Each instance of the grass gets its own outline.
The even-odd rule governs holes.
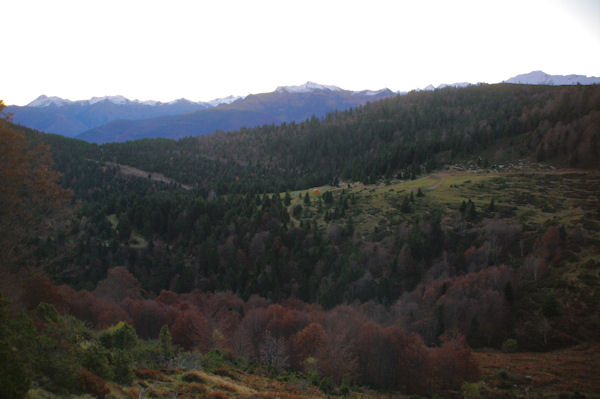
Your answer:
[[[493,198],[498,212],[493,216],[514,219],[513,222],[540,226],[550,223],[572,226],[586,222],[589,228],[597,228],[594,237],[599,238],[600,227],[597,207],[600,190],[600,173],[564,170],[549,170],[538,165],[523,173],[515,173],[519,169],[514,167],[501,170],[445,170],[410,181],[393,181],[389,184],[365,185],[361,183],[344,184],[339,187],[323,186],[306,190],[291,192],[292,202],[289,208],[290,216],[295,205],[302,205],[304,212],[303,217],[291,219],[297,225],[302,220],[315,220],[321,229],[329,223],[324,218],[326,207],[319,213],[316,205],[318,198],[329,190],[334,194],[334,208],[338,195],[354,196],[355,202],[351,204],[348,214],[352,216],[356,230],[364,236],[373,232],[375,228],[391,229],[393,225],[425,215],[433,208],[441,209],[446,214],[458,209],[461,203],[470,199],[480,210],[485,209]],[[415,197],[412,213],[403,214],[398,210],[402,200],[412,192]],[[311,200],[311,206],[304,205],[303,198],[307,191]],[[416,199],[416,192],[420,188],[426,197]],[[595,213],[595,221],[589,221],[589,215]],[[342,219],[335,223],[343,223]]]
[[[480,366],[483,378],[475,383],[463,384],[461,397],[478,398],[534,398],[539,397],[548,398],[571,397],[576,391],[589,399],[600,398],[600,348],[599,344],[585,344],[565,349],[543,353],[504,353],[497,351],[487,351],[475,352],[475,357]],[[327,395],[305,380],[303,384],[299,383],[301,376],[292,376],[293,383],[269,377],[259,372],[251,374],[227,364],[218,375],[202,370],[187,371],[182,369],[171,370],[167,372],[144,370],[138,370],[133,384],[128,388],[108,382],[111,399],[137,398],[143,390],[143,398],[162,397],[195,398],[253,398],[322,399],[339,396]],[[406,399],[408,396],[392,392],[383,393],[364,388],[357,391],[352,391],[348,397],[360,399],[391,398]],[[60,397],[36,387],[28,392],[27,399],[54,399]],[[88,399],[91,395],[72,395],[71,398]],[[235,375],[235,379],[225,376],[225,374]]]
[[[543,353],[516,353],[482,352],[474,354],[480,366],[487,391],[503,392],[508,397],[557,397],[561,394],[578,392],[588,398],[600,398],[600,375],[597,371],[600,366],[600,345],[581,345],[576,347]]]

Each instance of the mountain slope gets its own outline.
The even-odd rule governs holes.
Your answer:
[[[333,110],[343,110],[394,95],[390,90],[352,92],[331,86],[325,86],[308,82],[304,85],[280,87],[273,92],[246,96],[245,99],[213,108],[180,115],[169,116],[137,121],[115,121],[80,134],[77,138],[96,143],[115,142],[158,137],[177,139],[183,137],[203,135],[218,130],[227,131],[273,123],[277,124],[292,121],[302,121],[313,116],[320,117]]]

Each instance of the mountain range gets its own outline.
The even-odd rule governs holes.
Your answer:
[[[94,143],[116,142],[157,137],[176,139],[188,136],[198,136],[220,130],[225,131],[268,124],[276,124],[302,121],[313,116],[319,117],[336,110],[340,111],[384,98],[406,93],[395,93],[388,89],[355,91],[344,90],[338,87],[309,82],[302,85],[278,87],[274,92],[249,95],[245,97],[230,96],[206,102],[194,102],[184,99],[167,102],[130,100],[122,96],[94,97],[88,100],[72,101],[56,97],[41,96],[25,106],[8,106],[6,111],[13,114],[14,122],[31,128],[77,138]],[[503,83],[546,85],[599,84],[600,78],[580,75],[549,75],[539,70],[509,78]],[[471,83],[462,82],[452,84],[430,85],[421,90],[429,91],[452,87],[465,87]]]
[[[14,122],[38,130],[60,134],[67,137],[75,137],[94,143],[115,142],[156,137],[176,138],[206,134],[218,130],[233,130],[244,126],[252,127],[264,124],[302,121],[312,116],[321,117],[332,111],[345,109],[395,95],[390,89],[355,91],[348,91],[337,87],[308,82],[298,86],[281,86],[271,93],[252,94],[244,98],[231,96],[206,102],[194,102],[184,99],[167,102],[130,100],[122,96],[95,97],[88,100],[72,101],[56,97],[41,96],[25,106],[10,106],[5,110],[12,114]]]
[[[144,119],[167,115],[174,115],[206,109],[222,104],[227,104],[238,100],[241,98],[232,96],[207,102],[193,102],[182,98],[166,103],[155,101],[148,101],[130,100],[122,96],[94,97],[88,100],[72,101],[56,97],[41,96],[25,106],[8,106],[6,111],[12,113],[14,122],[32,128],[44,131],[57,133],[69,137],[74,137],[83,132],[115,120],[133,120]]]
[[[519,84],[548,85],[552,85],[556,86],[561,85],[572,85],[581,84],[583,85],[600,84],[600,77],[590,77],[582,75],[549,75],[542,71],[533,71],[526,74],[521,74],[504,81],[504,83]]]
[[[271,93],[253,94],[232,103],[188,113],[141,120],[117,120],[87,131],[76,137],[86,141],[96,143],[115,142],[158,137],[174,139],[189,136],[198,136],[219,130],[223,131],[236,130],[242,127],[253,127],[266,124],[280,124],[285,122],[302,121],[313,116],[321,117],[329,112],[346,109],[395,95],[391,90],[385,89],[377,91],[348,91],[332,86],[325,86],[309,82],[300,86],[281,86]]]

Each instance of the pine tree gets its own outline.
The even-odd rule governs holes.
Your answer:
[[[311,203],[310,197],[308,192],[306,192],[303,200],[305,205],[310,205]]]

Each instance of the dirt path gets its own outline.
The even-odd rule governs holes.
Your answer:
[[[438,174],[433,174],[429,176],[433,179],[438,180],[437,183],[433,184],[433,185],[422,188],[423,191],[431,191],[437,189],[439,186],[443,181],[444,180],[443,177]]]
[[[131,166],[110,162],[104,162],[105,165],[119,168],[119,172],[124,175],[144,178],[148,178],[154,181],[158,181],[163,182],[169,184],[173,183],[189,191],[193,187],[178,182],[172,179],[167,177],[160,173],[152,172],[145,171]]]

